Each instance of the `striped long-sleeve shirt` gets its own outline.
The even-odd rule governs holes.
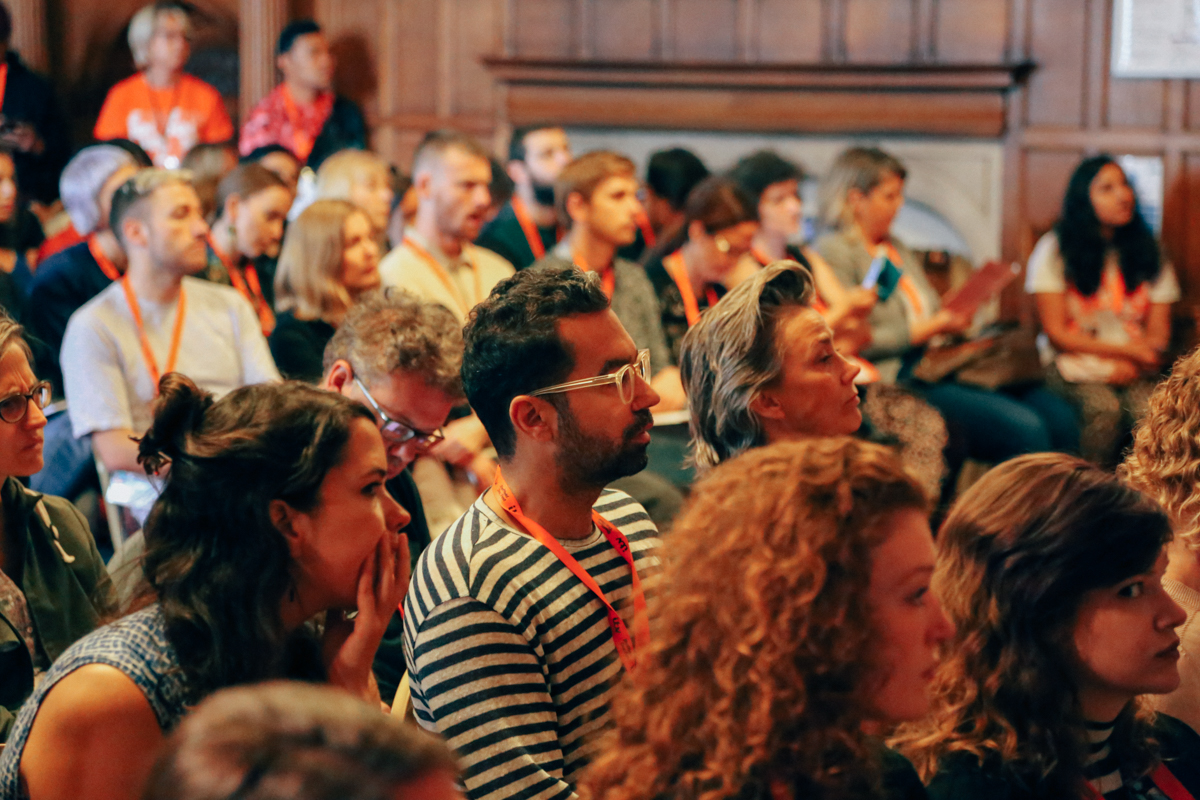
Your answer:
[[[405,649],[417,719],[424,727],[441,733],[458,754],[470,800],[508,800],[512,798],[567,798],[573,794],[575,777],[587,763],[607,719],[609,694],[624,670],[615,650],[604,604],[540,542],[505,525],[481,498],[422,554],[405,602]],[[605,596],[632,628],[632,580],[628,566],[595,526],[587,539],[561,543],[602,588]],[[649,600],[659,571],[657,531],[640,504],[621,492],[607,491],[594,506],[627,537]]]

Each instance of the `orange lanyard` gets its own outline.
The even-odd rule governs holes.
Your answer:
[[[158,395],[161,376],[147,336],[137,300],[127,275],[120,280],[138,332],[142,352],[153,382],[155,396]],[[174,371],[181,342],[183,326],[186,310],[186,295],[184,289],[181,285],[176,318],[169,349],[166,367],[166,374]]]
[[[545,248],[539,230],[530,216],[526,207],[519,197],[514,195],[511,200],[513,210],[519,225],[523,232],[535,260],[540,259],[545,255]],[[561,228],[556,235],[556,241],[561,239]]]
[[[756,246],[752,246],[750,251],[752,256],[760,265],[765,267],[774,261],[771,257]]]
[[[607,297],[611,300],[615,289],[615,271],[611,262],[607,267],[600,272],[602,284],[602,288]],[[585,272],[592,271],[583,257],[572,252],[572,260],[576,266]]]
[[[6,93],[6,89],[8,73],[8,66],[7,62],[0,63],[0,108],[2,108],[4,98]]]
[[[639,208],[635,218],[642,235],[645,244],[647,248],[655,246],[656,241],[656,235],[647,214],[643,208]]]
[[[102,249],[96,240],[95,234],[87,238],[87,245],[90,253],[105,276],[111,281],[116,281],[121,279],[121,274],[115,265]]]
[[[700,318],[700,309],[689,278],[687,274],[686,267],[681,251],[677,251],[663,258],[663,265],[677,287],[682,299],[688,326],[694,325]],[[719,299],[713,286],[705,285],[706,299],[708,307],[715,305]]]
[[[296,104],[285,81],[281,89],[286,114],[292,128],[293,148],[293,153],[301,163],[305,162],[310,154],[315,143],[315,139],[302,129],[300,115]]]
[[[646,599],[627,538],[611,523],[592,508],[592,520],[629,567],[632,579],[634,614],[634,633],[632,637],[623,619],[607,599],[598,583],[559,542],[542,527],[525,515],[498,467],[493,485],[503,509],[524,528],[527,533],[549,549],[605,606],[616,650],[627,672],[632,672],[636,666],[637,651],[643,651],[649,646],[650,634]]]
[[[410,237],[405,236],[402,244],[409,247],[428,264],[459,306],[464,316],[469,316],[473,304],[467,304],[460,291],[444,268],[435,257],[419,245]],[[464,251],[464,258],[470,266],[474,276],[476,302],[481,301],[483,293],[480,272],[474,261],[466,257]]]
[[[247,263],[243,269],[236,267],[215,244],[210,236],[207,241],[211,249],[225,267],[235,289],[248,300],[259,318],[264,336],[269,336],[275,327],[275,317],[263,294],[257,272],[253,264]]]
[[[1195,800],[1193,794],[1189,792],[1165,764],[1160,763],[1158,767],[1150,774],[1150,778],[1157,788],[1171,800]],[[1091,800],[1103,800],[1103,795],[1088,783],[1087,788]]]

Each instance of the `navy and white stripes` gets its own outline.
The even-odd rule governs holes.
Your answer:
[[[615,651],[604,605],[545,547],[529,536],[505,526],[481,498],[421,556],[405,604],[405,647],[417,720],[425,727],[440,732],[458,754],[470,800],[510,798],[566,798],[573,794],[573,780],[587,763],[607,717],[609,692],[624,671]],[[649,600],[653,596],[658,569],[658,533],[641,506],[622,492],[608,491],[594,507],[627,536]],[[561,542],[602,588],[605,595],[632,628],[631,576],[627,564],[596,528],[588,539]]]

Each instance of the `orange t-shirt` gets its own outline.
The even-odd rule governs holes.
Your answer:
[[[96,139],[102,141],[115,138],[127,138],[139,144],[150,156],[157,167],[177,167],[185,154],[196,144],[229,141],[234,135],[233,126],[218,92],[214,87],[190,75],[183,74],[173,88],[159,89],[151,87],[141,72],[118,83],[109,91],[93,132]]]

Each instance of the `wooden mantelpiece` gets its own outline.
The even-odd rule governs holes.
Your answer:
[[[585,126],[819,133],[898,133],[998,137],[1005,132],[1007,94],[1034,69],[1031,63],[992,65],[906,65],[900,66],[618,62],[483,58],[483,62],[504,89],[504,109],[510,125],[552,121],[567,125]]]

